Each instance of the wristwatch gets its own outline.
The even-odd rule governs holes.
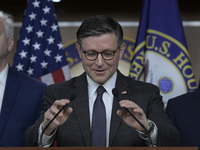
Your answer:
[[[145,132],[144,132],[137,130],[136,131],[140,134],[144,136],[149,137],[151,133],[154,129],[154,123],[152,121],[148,120],[149,126],[150,126],[149,130],[148,130]]]

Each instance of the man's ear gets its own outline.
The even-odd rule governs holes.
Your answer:
[[[81,53],[81,48],[79,44],[77,43],[76,42],[75,46],[79,54],[79,57],[82,58]]]
[[[8,49],[9,53],[13,48],[14,46],[14,38],[9,38],[8,41]]]
[[[126,44],[124,42],[120,47],[120,59],[122,59],[123,54],[126,48]]]

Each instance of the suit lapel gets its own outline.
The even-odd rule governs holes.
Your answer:
[[[20,80],[18,79],[18,75],[10,68],[9,67],[8,73],[6,85],[3,99],[2,107],[0,115],[0,137],[2,133],[4,128],[5,127],[8,120],[10,113],[11,115],[12,109],[16,101],[16,97],[20,84]]]
[[[110,133],[109,142],[109,146],[111,146],[114,138],[118,130],[120,123],[123,120],[116,114],[117,110],[121,109],[121,107],[119,105],[118,99],[115,97],[114,96],[113,102],[113,106],[111,120]],[[128,91],[128,87],[129,83],[124,79],[126,79],[118,70],[116,85],[116,89],[118,90],[119,100],[123,99],[127,99],[128,93],[124,92],[127,91]],[[126,94],[121,94],[121,93],[125,93]]]
[[[82,74],[80,78],[74,83],[76,88],[76,97],[74,101],[73,101],[75,109],[74,109],[76,112],[79,124],[80,124],[80,128],[84,139],[86,143],[86,146],[91,146],[91,142],[90,127],[89,109],[88,94],[87,82],[86,77],[86,73]]]
[[[114,98],[113,101],[112,115],[111,118],[110,133],[109,138],[109,146],[113,145],[112,144],[112,142],[117,132],[117,130],[119,126],[121,121],[122,121],[120,117],[116,114],[117,110],[121,109],[120,108],[117,98]]]

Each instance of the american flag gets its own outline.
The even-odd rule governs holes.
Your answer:
[[[22,26],[20,33],[20,37],[17,46],[17,48],[13,64],[13,67],[20,71],[25,73],[32,77],[36,78],[48,84],[51,84],[67,80],[71,78],[68,64],[67,63],[65,53],[62,42],[58,25],[54,11],[54,6],[52,0],[28,0],[24,18]]]

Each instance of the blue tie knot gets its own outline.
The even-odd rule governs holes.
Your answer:
[[[105,92],[105,88],[103,86],[99,86],[97,89],[97,95],[101,95]]]

